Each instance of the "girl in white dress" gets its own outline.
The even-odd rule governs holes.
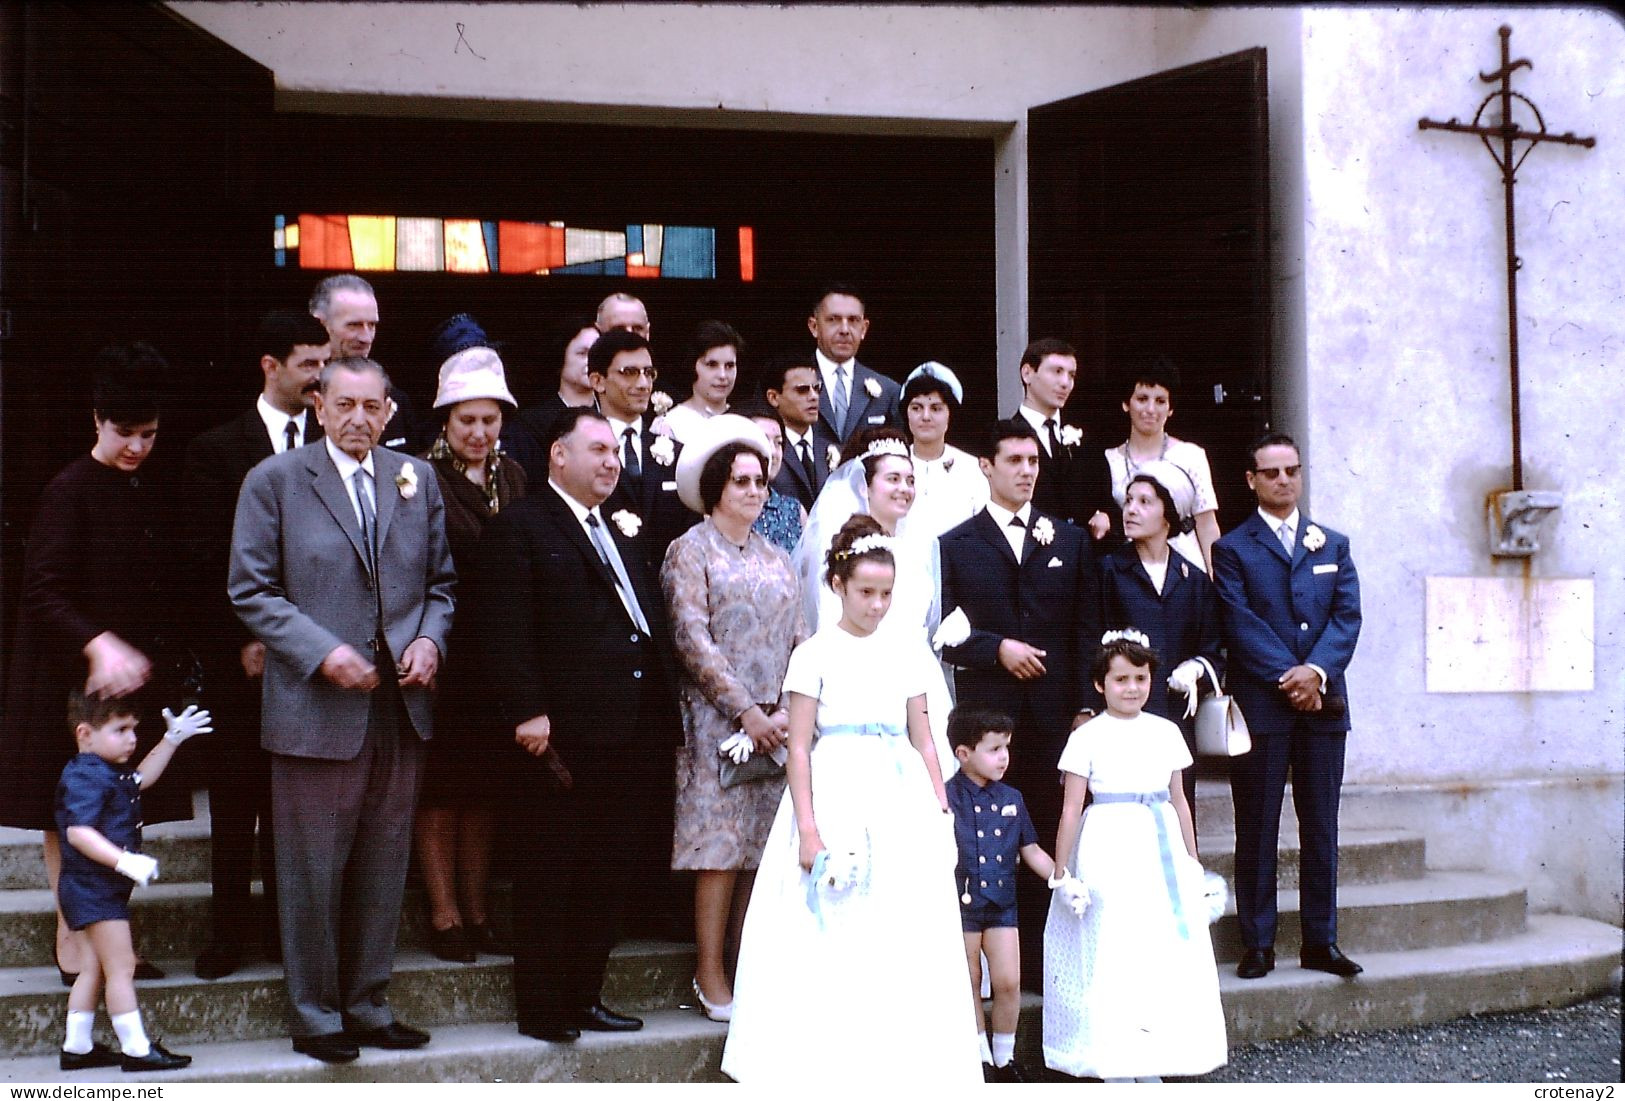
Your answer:
[[[940,622],[940,569],[936,533],[922,529],[912,511],[917,495],[914,467],[903,432],[892,427],[867,428],[848,444],[848,457],[831,475],[817,498],[791,559],[800,580],[807,624],[816,632],[835,622],[842,614],[840,600],[823,580],[826,561],[835,536],[853,515],[868,514],[892,540],[896,579],[890,611],[876,631],[885,639],[893,666],[919,664],[924,678],[929,726],[941,774],[946,778],[959,767],[946,738],[946,721],[953,702],[942,667],[929,643]]]
[[[1165,719],[1142,712],[1157,662],[1142,633],[1130,630],[1107,632],[1093,668],[1093,681],[1106,700],[1106,712],[1073,731],[1058,763],[1066,784],[1055,859],[1074,878],[1055,892],[1045,932],[1043,1039],[1046,1066],[1070,1075],[1117,1081],[1156,1081],[1158,1075],[1194,1076],[1226,1063],[1226,1034],[1192,822],[1180,773],[1193,762],[1177,726]],[[1086,813],[1083,804],[1092,788],[1095,800]]]
[[[978,1033],[964,994],[963,946],[953,879],[956,851],[948,806],[927,725],[920,664],[897,662],[877,628],[887,614],[895,572],[891,541],[872,517],[854,516],[835,535],[825,578],[840,600],[841,616],[793,651],[783,689],[789,699],[788,787],[765,845],[744,925],[723,1072],[740,1082],[793,1084],[812,1090],[853,1081],[964,1085],[981,1081]]]

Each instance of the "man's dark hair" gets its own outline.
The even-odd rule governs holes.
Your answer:
[[[947,724],[947,739],[951,748],[965,747],[974,750],[986,733],[1014,734],[1014,720],[1006,713],[995,709],[974,707],[956,707],[950,713]]]
[[[1270,446],[1290,446],[1301,455],[1301,451],[1293,438],[1284,432],[1270,431],[1259,436],[1250,446],[1248,452],[1250,465],[1249,469],[1256,471],[1256,458],[1258,451]]]
[[[651,347],[650,342],[643,336],[629,330],[615,329],[603,334],[588,352],[588,374],[607,375],[615,356],[622,353]]]
[[[553,444],[574,431],[580,421],[589,419],[608,424],[608,418],[591,406],[567,407],[559,412],[550,419],[542,436],[541,442],[544,453],[550,453]]]
[[[328,345],[331,338],[326,329],[316,317],[309,313],[291,309],[277,308],[262,314],[257,327],[256,342],[253,354],[257,358],[268,355],[279,361],[287,361],[297,344],[317,347]]]
[[[93,370],[92,407],[97,417],[121,426],[144,424],[159,418],[162,388],[170,367],[155,347],[143,342],[106,345],[97,354]]]
[[[1046,356],[1055,355],[1076,358],[1077,354],[1075,348],[1065,341],[1057,338],[1042,338],[1032,342],[1024,349],[1018,367],[1031,367],[1036,370]]]
[[[764,396],[770,390],[783,393],[785,389],[785,377],[791,369],[805,368],[813,370],[816,376],[818,371],[817,362],[811,351],[782,354],[771,359],[761,373],[759,380],[759,393]]]
[[[1036,443],[1040,440],[1036,431],[1026,419],[1018,416],[995,421],[989,433],[987,455],[991,460],[997,457],[1000,444],[1008,439],[1030,439]]]
[[[831,295],[839,295],[851,297],[858,300],[866,314],[866,302],[864,296],[856,286],[850,283],[842,281],[835,281],[824,284],[814,300],[809,315],[815,315],[819,306]]]
[[[382,365],[370,358],[349,356],[330,359],[323,368],[318,377],[318,391],[325,395],[329,388],[332,377],[339,369],[355,373],[375,373],[383,379],[386,395],[392,390],[392,382]]]
[[[1119,390],[1125,403],[1131,398],[1138,387],[1162,387],[1172,396],[1178,389],[1180,382],[1179,368],[1165,355],[1158,355],[1151,357],[1145,357],[1129,362],[1119,373]]]

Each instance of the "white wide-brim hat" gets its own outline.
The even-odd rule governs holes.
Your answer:
[[[1176,533],[1180,530],[1180,522],[1191,518],[1196,496],[1196,488],[1191,475],[1178,465],[1163,459],[1156,459],[1141,464],[1130,476],[1149,475],[1167,490],[1174,503],[1178,516],[1166,518]]]
[[[707,462],[724,446],[736,442],[747,444],[761,455],[764,474],[773,450],[763,430],[748,418],[735,414],[722,414],[706,420],[693,430],[676,463],[677,492],[683,504],[697,513],[704,513],[699,487],[700,476]]]
[[[437,392],[433,407],[439,409],[465,401],[480,399],[492,399],[516,408],[518,404],[506,384],[504,367],[500,358],[495,351],[487,347],[471,347],[458,352],[446,359],[439,370]]]

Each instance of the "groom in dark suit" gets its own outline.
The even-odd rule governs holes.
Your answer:
[[[1256,442],[1247,481],[1258,500],[1258,511],[1213,545],[1215,581],[1223,606],[1229,655],[1228,685],[1247,718],[1254,748],[1232,761],[1232,792],[1235,805],[1235,897],[1245,951],[1236,973],[1243,979],[1261,978],[1273,969],[1277,919],[1276,880],[1277,844],[1285,784],[1290,772],[1300,837],[1300,965],[1350,978],[1363,970],[1336,945],[1336,898],[1338,809],[1349,720],[1344,672],[1354,652],[1361,624],[1358,580],[1346,536],[1308,521],[1296,507],[1302,486],[1301,458],[1291,437],[1273,432]]]
[[[251,889],[257,823],[268,912],[275,914],[274,848],[270,796],[270,758],[259,745],[260,681],[265,661],[265,646],[244,628],[226,595],[232,525],[239,489],[248,472],[261,461],[322,437],[312,406],[319,373],[329,358],[329,336],[321,322],[304,311],[278,309],[261,317],[256,349],[263,389],[253,406],[234,419],[198,436],[187,449],[183,493],[190,514],[188,549],[193,578],[206,579],[193,620],[193,648],[204,668],[204,704],[214,714],[219,735],[202,743],[195,767],[210,793],[211,851],[211,940],[196,961],[196,975],[207,980],[227,976],[239,968],[244,950],[262,931],[267,955],[280,955],[274,916],[256,927]]]
[[[1039,444],[1033,429],[1020,417],[996,423],[981,467],[991,486],[988,506],[940,538],[944,614],[960,608],[970,623],[970,637],[944,649],[944,657],[955,666],[956,706],[1002,710],[1015,720],[1015,735],[1007,781],[1021,791],[1040,836],[1054,836],[1060,820],[1061,792],[1056,765],[1069,732],[1088,718],[1089,666],[1101,632],[1096,622],[1098,582],[1093,543],[1078,527],[1034,509],[1031,501],[1039,475]],[[1023,876],[1019,881],[1024,983],[1041,982],[1043,919],[1048,902],[1042,882]]]
[[[816,343],[814,354],[823,389],[816,439],[843,448],[849,439],[863,428],[889,424],[900,427],[898,384],[857,361],[856,357],[870,327],[862,298],[854,286],[837,282],[824,287],[807,322]]]
[[[432,468],[376,445],[389,414],[388,377],[374,360],[341,357],[324,367],[315,401],[326,439],[264,461],[245,480],[236,509],[228,590],[241,621],[265,647],[260,740],[270,754],[279,905],[285,973],[294,1050],[331,1063],[354,1060],[361,1045],[400,1049],[423,1046],[430,1036],[396,1020],[387,1002],[425,740],[432,736],[432,686],[451,626],[455,577],[445,529],[444,506]]]
[[[669,853],[675,743],[679,735],[663,602],[640,545],[650,534],[610,501],[622,471],[616,437],[603,414],[584,408],[567,410],[555,420],[547,441],[550,479],[495,517],[481,541],[463,593],[470,636],[477,639],[493,705],[493,727],[516,742],[510,767],[514,880],[515,997],[519,1032],[551,1042],[572,1042],[583,1031],[632,1031],[643,1021],[611,1010],[600,1001],[605,968],[628,899],[649,893],[650,880],[627,856],[661,839]]]

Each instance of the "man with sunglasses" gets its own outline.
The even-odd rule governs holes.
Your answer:
[[[812,355],[783,355],[772,361],[763,375],[761,384],[764,400],[778,412],[784,427],[784,458],[772,487],[781,493],[795,498],[804,509],[810,510],[833,465],[831,451],[839,451],[816,438],[815,430],[820,416],[822,384],[816,362]]]
[[[1245,951],[1236,973],[1243,979],[1261,978],[1274,968],[1277,846],[1285,785],[1290,772],[1300,837],[1300,966],[1351,979],[1363,970],[1336,945],[1337,826],[1346,737],[1350,727],[1344,672],[1354,652],[1361,624],[1358,580],[1346,536],[1311,522],[1297,507],[1302,487],[1302,463],[1295,441],[1283,433],[1269,433],[1254,443],[1247,481],[1258,501],[1257,511],[1213,546],[1215,582],[1223,603],[1229,657],[1228,684],[1247,719],[1254,748],[1232,761],[1232,793],[1235,806],[1235,897]]]

